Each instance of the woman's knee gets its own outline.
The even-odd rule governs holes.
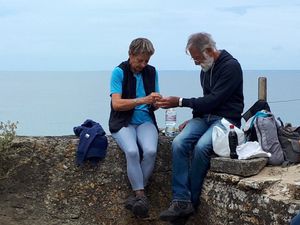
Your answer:
[[[137,149],[129,149],[131,150],[126,150],[125,153],[127,160],[139,160],[140,156],[139,155],[139,150]]]
[[[156,157],[157,149],[155,148],[147,148],[143,149],[143,157],[146,158],[154,158]]]

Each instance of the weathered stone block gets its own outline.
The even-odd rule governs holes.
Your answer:
[[[246,177],[252,176],[257,174],[265,167],[267,163],[267,159],[265,158],[258,158],[247,160],[243,160],[233,159],[221,157],[213,157],[211,161],[211,166],[210,170],[216,172],[231,174]]]

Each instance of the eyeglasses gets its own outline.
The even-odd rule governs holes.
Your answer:
[[[202,63],[200,62],[206,59],[206,55],[205,57],[204,53],[206,49],[206,48],[202,50],[201,50],[199,55],[198,55],[194,57],[191,56],[191,60],[195,62],[196,63]]]
[[[191,57],[190,59],[196,63],[199,63],[203,60],[197,59],[195,59]]]

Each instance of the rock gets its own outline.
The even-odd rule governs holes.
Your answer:
[[[267,159],[265,158],[258,158],[247,160],[242,160],[234,159],[219,157],[213,157],[211,161],[211,166],[210,170],[215,172],[219,172],[241,176],[246,177],[252,176],[257,174],[265,167],[267,163]]]
[[[149,218],[143,219],[137,219],[123,207],[124,200],[132,193],[126,173],[126,165],[124,155],[109,135],[109,146],[106,158],[96,167],[87,164],[82,167],[75,166],[74,162],[78,139],[74,136],[63,136],[61,137],[17,137],[12,148],[4,155],[0,155],[0,224],[7,225],[100,225],[143,225],[149,224],[153,225],[166,224],[158,219],[159,213],[168,207],[171,199],[171,151],[170,146],[172,139],[164,136],[159,136],[159,147],[155,169],[150,181],[147,191],[151,205]],[[213,159],[212,166],[205,181],[201,197],[201,204],[197,213],[188,221],[187,225],[194,225],[198,224],[205,225],[227,225],[231,224],[256,225],[278,225],[288,225],[291,217],[297,213],[300,207],[299,198],[299,181],[300,169],[298,165],[286,168],[276,167],[264,167],[256,176],[250,176],[248,170],[257,171],[262,164],[235,165],[235,162],[222,162],[218,159]],[[214,170],[215,162],[219,163],[218,171]],[[237,175],[231,171],[245,170]],[[259,168],[249,168],[254,166]]]

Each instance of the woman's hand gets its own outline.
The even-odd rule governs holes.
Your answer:
[[[152,93],[142,99],[142,102],[145,104],[155,105],[157,101],[161,99],[162,97],[159,93],[155,92],[152,92]]]
[[[112,94],[112,105],[115,111],[125,111],[133,109],[138,105],[145,104],[153,105],[155,107],[156,102],[162,98],[162,97],[159,93],[155,92],[153,92],[147,96],[141,98],[129,99],[122,99],[122,96],[119,94]]]

